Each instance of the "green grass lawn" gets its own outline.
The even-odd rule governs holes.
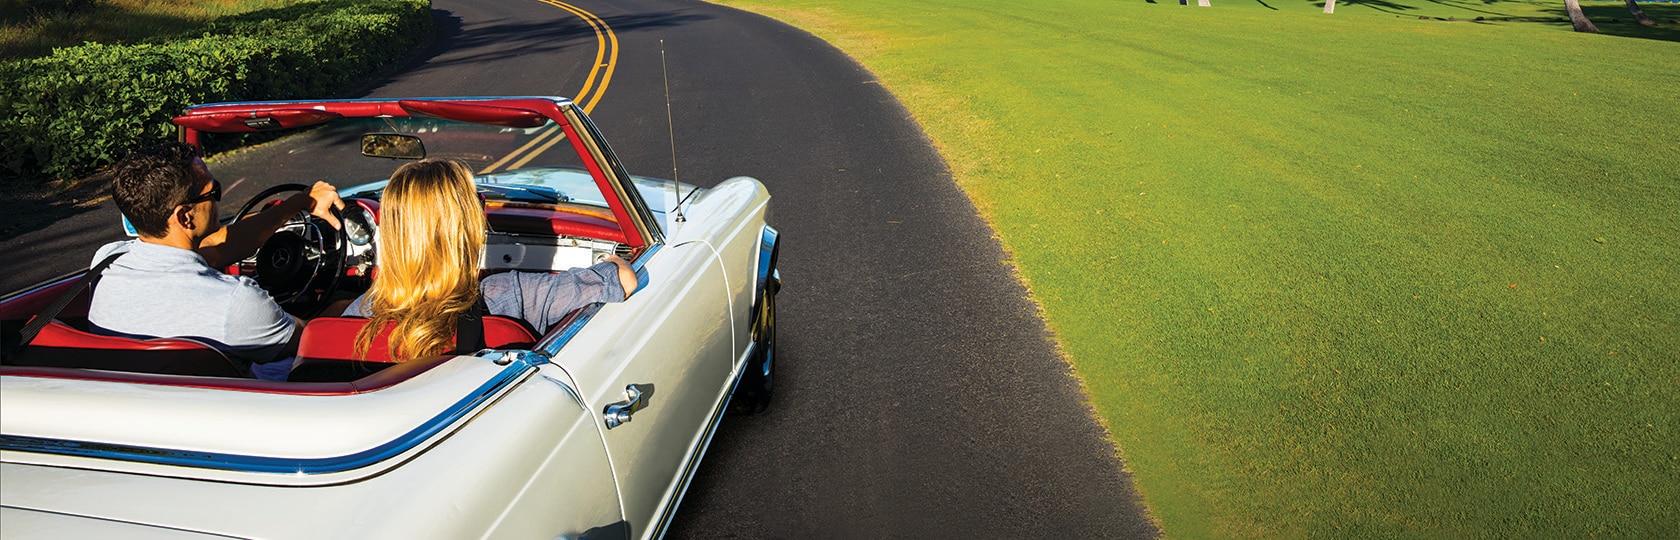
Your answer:
[[[1472,17],[1561,17],[1562,3],[1394,0],[1340,4],[1335,16],[1301,0],[1214,1],[1213,8],[1114,0],[730,0],[811,30],[858,58],[907,104],[951,164],[960,184],[1000,235],[1119,448],[1154,516],[1173,537],[1507,536],[1511,537],[1668,536],[1680,526],[1680,175],[1680,4],[1642,4],[1662,26],[1634,26],[1621,2],[1584,2],[1606,35],[1575,34],[1565,22],[1460,22]]]

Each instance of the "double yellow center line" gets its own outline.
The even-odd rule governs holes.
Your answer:
[[[581,91],[572,99],[580,105],[586,114],[592,112],[609,85],[616,67],[619,50],[617,36],[603,19],[585,10],[558,0],[538,0],[544,3],[563,9],[586,22],[593,30],[597,43],[597,50],[592,67]],[[508,170],[521,168],[565,138],[558,126],[550,126],[531,141],[479,171],[478,174],[488,174],[505,165]]]

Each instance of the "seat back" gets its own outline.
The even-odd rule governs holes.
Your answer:
[[[358,357],[354,351],[355,338],[368,322],[365,318],[341,317],[321,317],[312,320],[306,325],[300,340],[298,354],[288,378],[292,382],[336,382],[357,380],[390,367],[394,362],[388,347],[389,335],[395,323],[387,324],[370,344],[365,357]],[[537,339],[534,332],[524,322],[508,317],[489,315],[484,318],[484,341],[489,348],[524,348],[534,345]]]
[[[247,370],[222,352],[207,344],[187,338],[163,338],[141,339],[97,335],[74,328],[55,319],[44,327],[31,343],[6,362],[7,365],[45,367],[75,368],[144,373],[230,377],[249,377]]]
[[[354,342],[357,335],[367,323],[369,319],[349,317],[321,317],[312,320],[306,325],[299,344],[298,362],[321,360],[358,361],[381,363],[393,363],[388,346],[389,334],[395,323],[388,324],[373,340],[365,357],[358,357],[354,352]],[[490,315],[484,317],[484,341],[488,348],[520,348],[532,346],[537,340],[537,336],[524,322],[508,317]]]
[[[494,315],[488,315],[483,318],[484,324],[484,340],[486,348],[505,349],[527,349],[535,345],[539,338],[528,323],[516,318]]]

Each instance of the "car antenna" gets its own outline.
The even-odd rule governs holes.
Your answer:
[[[668,75],[664,45],[664,40],[660,39],[661,64],[665,95],[665,102],[667,109],[668,130],[672,160],[672,179],[675,184],[674,188],[680,191],[680,184],[674,140],[674,124],[670,99]],[[687,221],[681,209],[683,203],[699,189],[696,188],[680,199],[673,211],[676,213],[674,220],[679,223]]]

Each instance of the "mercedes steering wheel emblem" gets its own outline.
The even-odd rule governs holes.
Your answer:
[[[271,259],[272,263],[275,268],[283,268],[289,265],[291,257],[290,251],[286,249],[279,249],[274,252],[273,256]]]

